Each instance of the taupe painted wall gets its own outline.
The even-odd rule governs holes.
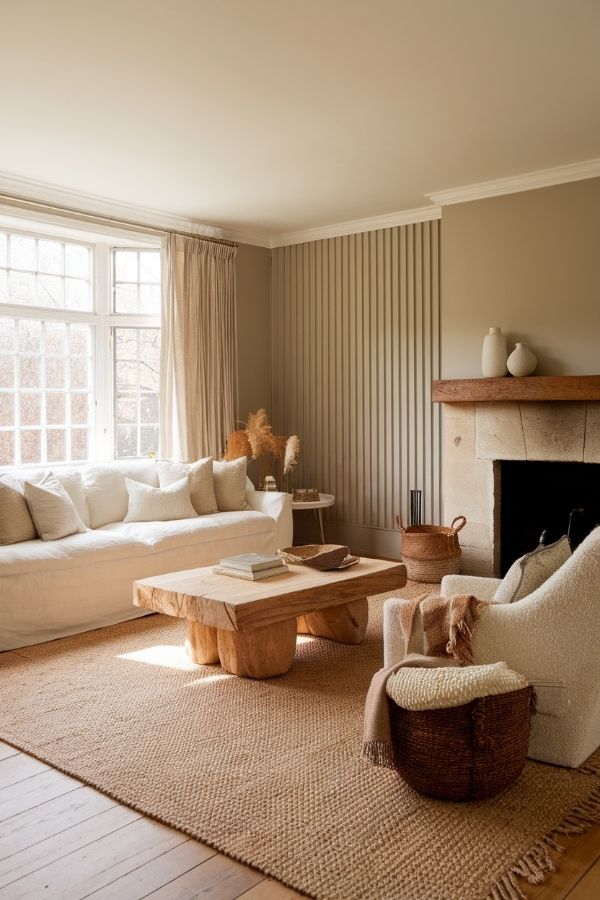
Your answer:
[[[600,374],[600,179],[593,179],[443,208],[442,220],[441,313],[442,356],[442,378],[480,377],[481,343],[489,326],[500,325],[513,346],[518,339],[528,343],[539,358],[538,374]]]
[[[269,316],[271,250],[264,248],[240,244],[236,258],[238,352],[238,420],[246,421],[248,413],[262,407],[269,408],[271,391]]]

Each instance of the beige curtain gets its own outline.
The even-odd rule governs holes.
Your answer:
[[[161,420],[160,435],[162,456],[190,461],[209,455],[220,456],[229,432],[234,429],[237,386],[237,362],[235,264],[236,247],[172,233],[167,240],[164,271],[164,296],[161,339]]]

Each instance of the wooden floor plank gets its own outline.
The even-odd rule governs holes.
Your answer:
[[[4,742],[0,742],[0,760],[10,757],[19,753],[19,751]]]
[[[3,821],[26,810],[33,809],[53,798],[78,789],[82,786],[80,782],[53,769],[49,770],[0,790],[0,821]]]
[[[200,897],[204,900],[234,900],[251,887],[264,879],[264,875],[225,856],[219,854],[147,896],[153,900],[196,900]]]
[[[600,897],[600,859],[595,864],[568,895],[568,900],[598,900]]]
[[[239,896],[239,900],[295,900],[295,898],[302,898],[302,895],[278,882],[271,878],[265,878],[265,879]]]
[[[564,854],[551,850],[550,855],[556,862],[559,868],[557,872],[550,874],[541,885],[532,886],[521,880],[520,885],[523,892],[529,900],[563,900],[578,882],[582,876],[594,863],[600,853],[600,827],[593,827],[586,834],[572,837],[564,836],[559,836],[557,842],[566,848]]]
[[[114,881],[90,895],[90,900],[136,900],[140,900],[217,854],[215,850],[193,839],[189,839]]]
[[[10,886],[9,900],[29,900],[43,895],[44,900],[80,900],[175,846],[187,840],[186,836],[146,818],[141,818],[88,843],[84,847],[38,869]],[[94,822],[117,811],[130,811],[118,806],[89,821]],[[0,899],[4,895],[0,889]]]
[[[19,753],[0,760],[0,789],[10,786],[29,778],[49,769],[49,766],[23,753]]]
[[[66,831],[70,828],[108,809],[117,805],[116,801],[88,787],[81,787],[48,801],[32,810],[27,810],[0,822],[0,861],[43,841],[52,836]]]
[[[82,848],[95,847],[105,836],[122,830],[131,823],[142,819],[141,815],[125,807],[117,805],[99,814],[88,820],[10,856],[0,862],[0,897],[18,895],[17,888],[12,886],[15,881],[21,884],[29,878],[35,883],[35,873],[40,870],[49,871],[54,864],[51,873],[55,880],[62,881],[68,872],[71,878],[71,863],[62,862],[66,857],[73,856]],[[11,885],[11,890],[3,894],[3,890],[7,885]],[[34,890],[28,897],[37,896]]]

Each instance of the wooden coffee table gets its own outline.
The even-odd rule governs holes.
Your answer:
[[[225,670],[237,675],[255,678],[272,677],[286,672],[293,662],[297,633],[306,633],[349,644],[359,644],[364,637],[368,619],[367,596],[403,587],[406,582],[406,567],[402,564],[362,557],[357,565],[341,570],[320,572],[305,566],[290,566],[289,572],[259,581],[247,581],[213,573],[210,566],[143,579],[134,583],[134,605],[187,620],[186,648],[192,660],[200,664],[220,663]]]

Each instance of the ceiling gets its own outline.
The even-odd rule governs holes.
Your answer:
[[[600,2],[591,0],[248,0],[0,0],[2,31],[1,74],[0,171],[183,216],[192,220],[265,237],[427,206],[427,193],[600,157]]]

